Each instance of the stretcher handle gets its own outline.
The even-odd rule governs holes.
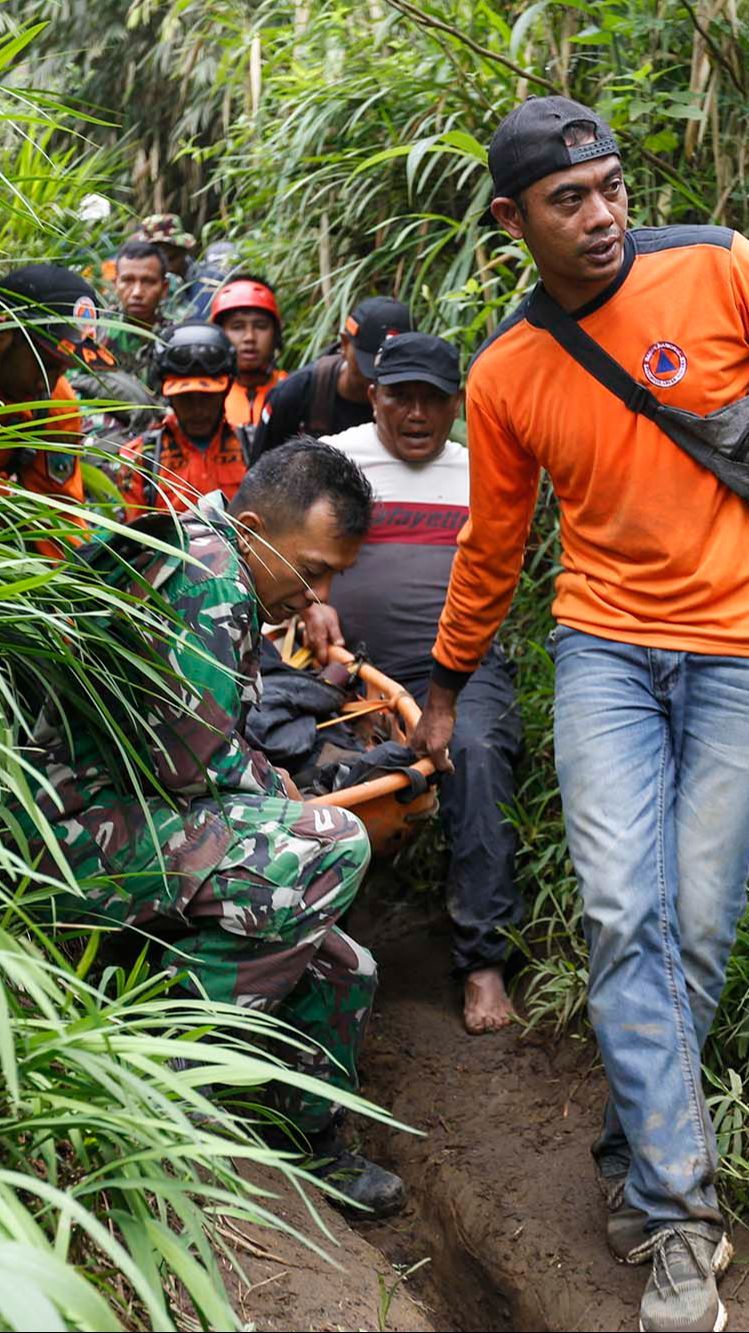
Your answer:
[[[335,805],[353,809],[358,805],[385,796],[398,793],[411,788],[412,779],[409,775],[416,773],[425,777],[424,792],[430,784],[429,779],[436,780],[436,775],[431,760],[421,759],[407,769],[396,770],[350,788],[346,788],[309,799],[308,805]],[[407,802],[416,799],[420,792],[406,797]]]

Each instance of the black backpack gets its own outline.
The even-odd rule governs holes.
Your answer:
[[[312,435],[319,436],[331,433],[334,428],[334,415],[338,376],[343,363],[343,357],[338,352],[321,356],[313,365],[312,384],[309,409],[305,429]]]

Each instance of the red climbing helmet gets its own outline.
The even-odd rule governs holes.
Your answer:
[[[211,304],[210,318],[213,322],[230,311],[242,308],[259,309],[268,313],[275,319],[280,333],[281,327],[281,315],[274,293],[269,287],[257,280],[239,278],[228,282],[218,290]]]

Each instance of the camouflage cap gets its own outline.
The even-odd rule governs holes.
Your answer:
[[[169,213],[151,215],[143,219],[131,239],[141,241],[168,244],[189,250],[193,249],[196,245],[196,238],[184,228],[181,218],[177,214]]]

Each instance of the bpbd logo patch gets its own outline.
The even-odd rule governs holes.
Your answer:
[[[97,311],[94,302],[86,295],[81,295],[76,301],[73,308],[73,318],[79,326],[83,337],[96,338],[97,318]]]
[[[652,344],[645,353],[643,360],[643,370],[650,383],[659,388],[671,388],[683,379],[687,369],[687,357],[682,349],[670,341],[659,341]]]

